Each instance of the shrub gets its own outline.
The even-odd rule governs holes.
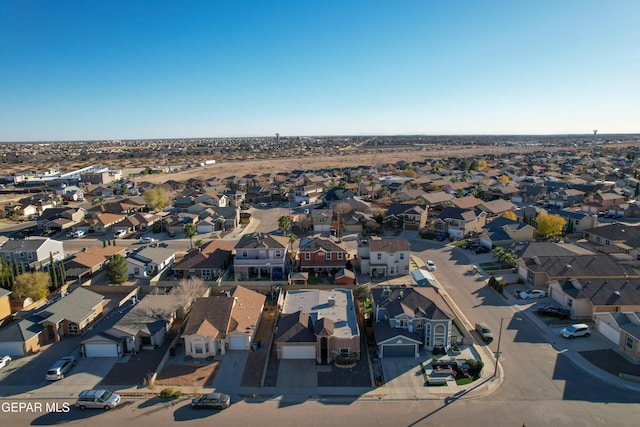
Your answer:
[[[159,395],[161,398],[168,399],[173,399],[178,398],[183,394],[179,391],[175,391],[172,389],[168,388],[161,390],[161,391]]]
[[[468,371],[469,375],[473,378],[475,379],[479,378],[482,370],[484,366],[484,362],[482,360],[468,359],[466,361],[465,359],[465,364],[469,366]]]

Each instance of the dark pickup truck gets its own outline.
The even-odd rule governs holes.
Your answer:
[[[556,317],[562,319],[568,319],[571,314],[570,310],[555,306],[550,305],[550,306],[541,307],[536,310],[537,314],[543,316],[547,316]]]

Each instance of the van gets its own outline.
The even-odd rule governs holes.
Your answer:
[[[75,404],[75,406],[82,410],[89,408],[102,408],[106,410],[112,409],[118,405],[121,399],[118,394],[105,390],[85,390],[80,393]]]
[[[57,361],[50,367],[45,376],[45,380],[53,381],[62,379],[65,375],[76,363],[75,357],[71,356],[67,356]]]

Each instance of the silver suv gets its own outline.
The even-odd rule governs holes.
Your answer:
[[[76,363],[75,357],[71,356],[67,356],[55,362],[47,372],[45,376],[46,380],[53,381],[62,379],[65,375]]]

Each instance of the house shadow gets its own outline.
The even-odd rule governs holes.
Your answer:
[[[565,400],[584,401],[602,403],[620,403],[637,404],[640,400],[640,393],[629,390],[615,387],[593,376],[589,373],[578,367],[563,353],[558,353],[552,377],[555,380],[562,380],[565,384],[563,399]],[[605,359],[603,363],[607,363]]]

